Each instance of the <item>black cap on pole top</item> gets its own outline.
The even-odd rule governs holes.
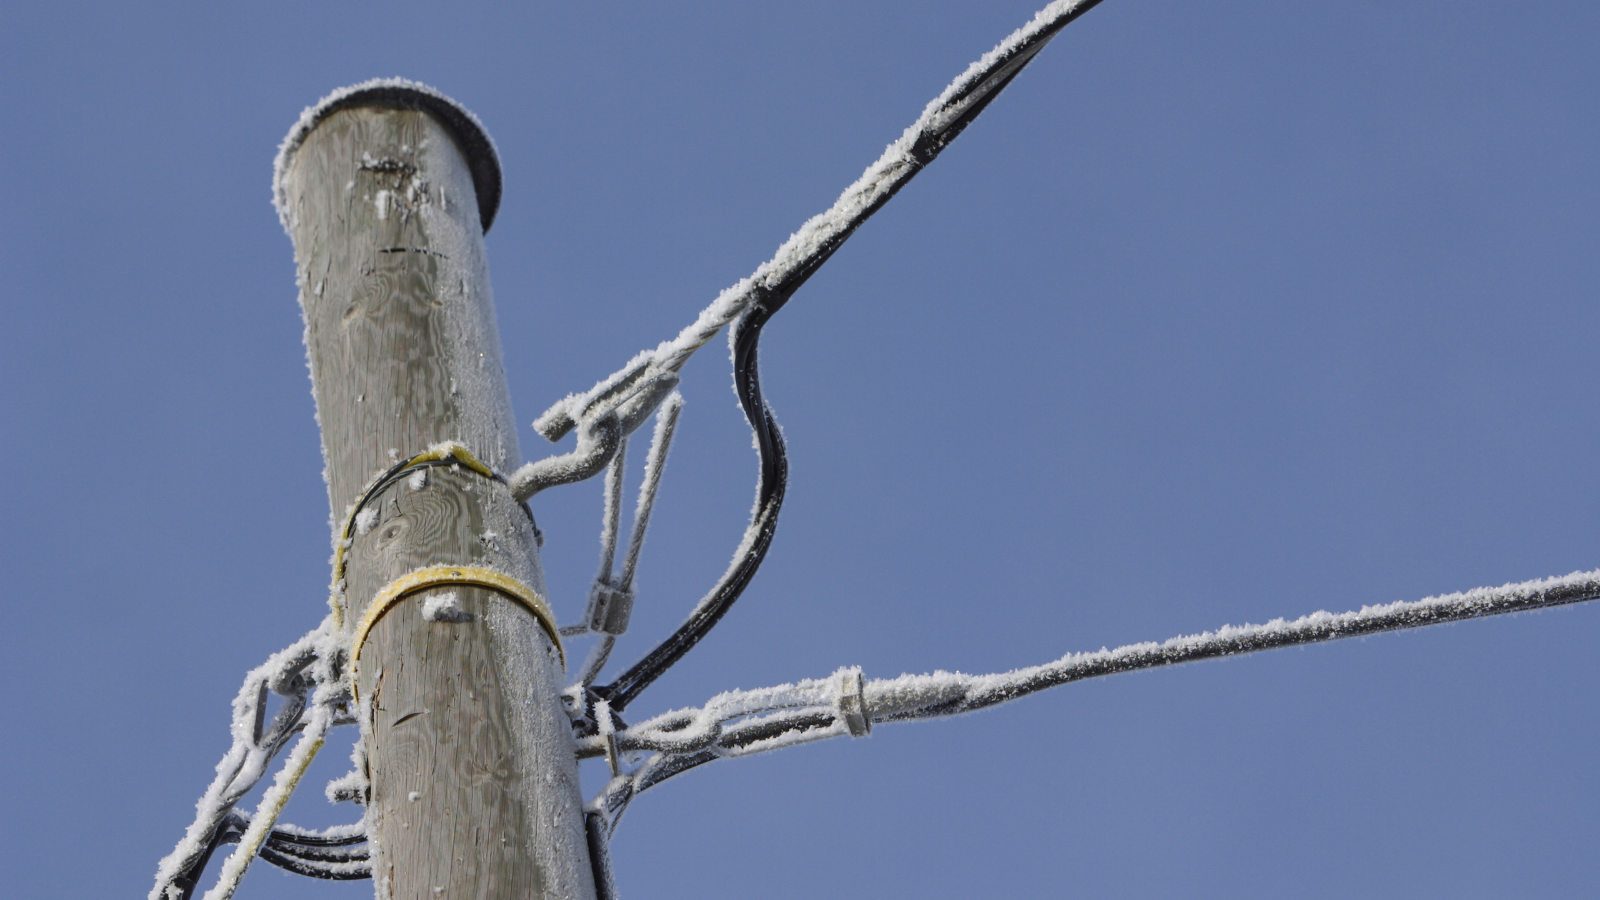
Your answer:
[[[502,174],[497,152],[485,128],[474,114],[446,95],[424,84],[400,78],[372,80],[337,90],[303,112],[280,146],[275,162],[273,183],[274,205],[286,230],[291,226],[284,180],[297,150],[311,130],[330,115],[344,109],[365,106],[427,111],[450,131],[465,156],[473,181],[483,232],[488,232],[498,210],[502,188]]]

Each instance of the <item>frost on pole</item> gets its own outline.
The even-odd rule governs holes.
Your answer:
[[[292,236],[293,211],[287,195],[286,182],[293,160],[306,138],[316,126],[338,111],[373,102],[398,102],[417,107],[440,119],[463,146],[470,170],[483,233],[488,233],[498,211],[502,189],[502,176],[493,140],[476,115],[441,92],[423,83],[397,77],[373,79],[336,90],[304,110],[280,146],[273,167],[273,205],[285,230]]]

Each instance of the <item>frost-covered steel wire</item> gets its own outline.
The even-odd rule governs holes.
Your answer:
[[[682,394],[673,391],[663,403],[657,415],[657,422],[647,454],[646,464],[636,504],[634,520],[631,527],[629,545],[625,555],[619,580],[625,588],[631,587],[641,553],[643,542],[653,511],[653,507],[678,421],[684,405]]]
[[[1321,611],[1290,621],[1277,619],[1262,625],[1227,626],[1211,632],[1093,652],[1072,654],[1045,665],[980,676],[941,672],[868,682],[864,697],[874,722],[889,722],[956,715],[997,705],[1055,686],[1094,677],[1291,646],[1349,638],[1600,599],[1600,569],[1564,576],[1362,608],[1358,611],[1335,614]]]
[[[742,756],[846,734],[861,736],[871,731],[861,703],[863,684],[859,668],[845,668],[826,678],[752,691],[733,691],[718,695],[702,707],[665,713],[613,734],[600,733],[577,740],[578,758],[613,757],[618,753],[654,752],[648,759],[631,772],[617,773],[587,809],[587,813],[599,816],[604,825],[604,837],[610,835],[632,798],[655,784],[714,759]]]
[[[608,469],[605,483],[600,567],[597,580],[609,580],[613,566],[617,541],[619,535],[622,501],[621,497],[627,452],[627,440],[623,439],[619,445]]]
[[[620,527],[621,497],[628,445],[625,438],[619,445],[607,471],[604,485],[600,566],[590,592],[589,603],[582,624],[561,628],[563,636],[599,632],[599,638],[591,648],[575,680],[577,684],[588,685],[603,667],[615,643],[616,634],[602,626],[614,612],[611,607],[626,604],[629,608],[624,615],[631,614],[632,596],[625,586],[619,589],[611,584],[616,545]]]
[[[1215,631],[1087,653],[1073,653],[1047,664],[988,675],[942,672],[862,681],[858,669],[845,669],[828,678],[752,691],[737,691],[716,696],[703,707],[664,713],[610,735],[610,753],[653,753],[635,770],[615,776],[588,808],[613,828],[633,796],[671,777],[715,759],[748,755],[843,735],[864,736],[872,725],[952,716],[992,707],[1049,688],[1094,677],[1279,648],[1533,610],[1600,599],[1600,569],[1570,575],[1363,608],[1340,614],[1318,612],[1293,620],[1276,619],[1261,625],[1225,626]],[[603,738],[587,737],[578,740],[578,757],[592,758],[609,752]]]
[[[864,684],[859,668],[843,668],[829,677],[757,690],[725,692],[698,708],[671,711],[633,725],[612,735],[620,752],[657,752],[680,756],[715,749],[722,756],[741,756],[767,750],[772,739],[811,727],[827,728],[827,734],[807,735],[806,741],[848,733],[864,735],[871,730],[862,705]],[[604,734],[578,738],[576,750],[580,759],[598,757],[608,752]]]
[[[631,434],[663,403],[679,382],[678,373],[639,365],[624,372],[607,384],[605,391],[592,391],[581,404],[572,406],[571,415],[559,432],[541,431],[550,440],[557,440],[573,428],[577,428],[577,445],[572,452],[524,464],[509,476],[508,484],[515,499],[523,503],[540,491],[552,487],[584,480],[600,473],[613,459],[625,438]]]

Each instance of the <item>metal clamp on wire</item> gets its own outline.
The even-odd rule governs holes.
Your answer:
[[[680,379],[676,373],[646,361],[627,371],[624,376],[584,397],[570,397],[557,403],[533,424],[548,440],[558,440],[570,431],[577,429],[577,445],[572,452],[523,465],[508,479],[513,495],[520,503],[549,487],[581,481],[599,474],[614,457],[622,441],[642,424],[673,391]]]
[[[864,691],[864,680],[860,668],[847,668],[839,672],[838,694],[836,700],[836,712],[838,719],[842,721],[851,737],[860,737],[869,736],[871,732],[871,720],[868,714]]]
[[[635,594],[631,589],[597,580],[592,586],[585,615],[585,623],[589,632],[615,636],[626,633],[634,604]]]

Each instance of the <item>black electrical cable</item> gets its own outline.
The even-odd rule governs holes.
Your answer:
[[[344,859],[365,858],[365,853],[361,851],[337,851],[330,848],[347,848],[367,842],[368,838],[364,828],[354,834],[338,836],[328,836],[273,829],[269,834],[269,841],[277,846],[301,848],[291,852],[303,858]]]
[[[716,742],[716,747],[725,750],[741,749],[764,740],[769,740],[789,733],[829,727],[837,720],[834,715],[823,713],[815,713],[797,717],[759,723],[739,729],[737,733],[727,735]],[[660,765],[649,769],[635,785],[633,791],[634,796],[672,777],[718,759],[725,758],[719,749],[708,749],[692,753],[668,758]]]
[[[366,848],[367,836],[364,829],[353,835],[333,836],[309,835],[290,830],[272,829],[260,852],[262,859],[289,871],[312,877],[333,880],[358,880],[372,877],[370,867],[353,870],[342,868],[336,864],[365,861],[369,859]],[[190,900],[211,857],[220,846],[240,842],[250,820],[236,810],[231,810],[217,827],[203,852],[173,883],[181,889],[179,900]]]
[[[761,330],[767,321],[787,300],[798,283],[785,292],[763,292],[734,325],[733,356],[735,391],[756,439],[760,470],[755,511],[741,544],[746,549],[706,596],[684,624],[637,663],[608,685],[591,688],[595,695],[607,701],[613,710],[620,711],[694,646],[719,621],[752,580],[772,541],[787,485],[788,465],[783,438],[776,420],[761,391],[759,380],[758,347]]]
[[[456,467],[483,475],[469,466],[463,466],[460,460],[452,454],[439,459],[432,459],[415,462],[408,460],[399,461],[372,482],[358,497],[347,515],[347,521],[354,522],[356,516],[369,502],[400,481],[419,470]],[[533,526],[536,540],[542,547],[543,539],[530,507],[525,501],[519,505]],[[494,481],[503,485],[508,483],[506,478],[499,473],[492,473],[489,477]]]
[[[282,848],[270,840],[259,852],[261,859],[287,871],[309,877],[327,880],[363,880],[372,878],[371,865],[351,867],[349,863],[369,863],[366,853],[346,859],[313,859],[281,852]]]
[[[213,833],[204,851],[182,872],[173,878],[172,884],[181,890],[178,900],[190,900],[211,857],[219,846],[229,843],[236,843],[241,839],[245,821],[242,815],[231,811]]]

